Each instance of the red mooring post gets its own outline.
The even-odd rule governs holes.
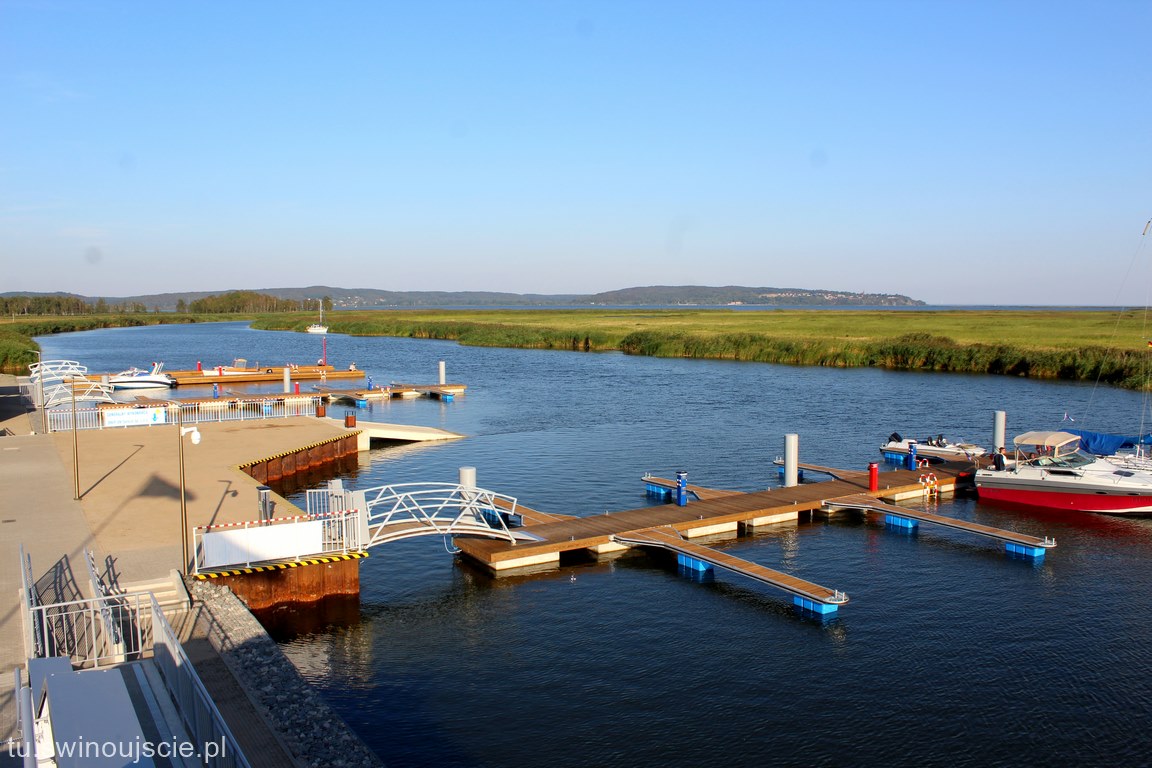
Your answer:
[[[869,478],[869,491],[874,492],[878,491],[879,479],[879,466],[878,462],[872,462],[868,464]]]

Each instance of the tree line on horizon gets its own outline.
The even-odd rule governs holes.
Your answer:
[[[134,301],[111,303],[102,297],[90,302],[73,295],[0,296],[0,314],[11,316],[47,316],[161,313],[160,307],[155,306],[150,309],[142,302]],[[183,299],[178,300],[175,310],[177,314],[243,314],[299,311],[319,306],[315,301],[309,300],[303,303],[293,299],[283,299],[252,291],[234,291],[219,295],[214,295],[188,302]],[[332,310],[332,299],[326,295],[321,301],[324,309]]]

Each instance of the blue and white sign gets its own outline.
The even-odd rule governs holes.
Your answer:
[[[166,408],[143,408],[103,409],[104,424],[105,428],[136,426],[144,426],[167,423]]]

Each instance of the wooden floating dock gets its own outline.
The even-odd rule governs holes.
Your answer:
[[[678,553],[680,565],[700,570],[698,563],[705,563],[723,568],[781,589],[811,603],[834,605],[841,605],[848,602],[848,597],[844,593],[821,586],[711,548],[684,540],[672,527],[652,529],[613,537],[615,541],[630,545],[656,547]]]
[[[1056,546],[1053,541],[884,503],[881,499],[890,501],[949,492],[972,470],[968,463],[956,462],[933,466],[930,470],[896,470],[881,474],[883,488],[869,492],[869,473],[809,465],[804,468],[838,476],[831,481],[746,493],[691,486],[687,489],[698,499],[684,506],[652,506],[601,515],[556,519],[549,515],[522,518],[537,540],[512,543],[493,539],[457,538],[455,543],[462,553],[498,573],[514,569],[559,563],[561,553],[582,550],[597,555],[620,551],[636,546],[654,546],[676,551],[681,564],[699,569],[699,564],[717,565],[791,592],[797,605],[825,614],[848,599],[842,593],[685,541],[694,537],[741,531],[772,523],[793,522],[818,510],[830,511],[849,508],[886,513],[886,521],[913,520],[932,523],[1004,541],[1009,552],[1040,558],[1046,548]],[[674,490],[676,481],[648,476],[642,478],[647,489]]]
[[[748,493],[730,492],[693,502],[685,506],[651,506],[599,515],[572,518],[533,525],[533,531],[542,541],[513,545],[496,540],[462,539],[456,543],[463,553],[495,571],[558,562],[561,552],[585,549],[598,553],[621,550],[626,547],[612,542],[612,537],[650,528],[670,525],[685,536],[694,537],[736,531],[742,526],[752,526],[796,520],[799,515],[822,509],[828,500],[868,492],[867,473],[859,473],[859,477]],[[883,473],[887,487],[876,494],[882,498],[896,498],[911,493],[923,496],[925,492],[920,473],[908,469]],[[956,476],[968,469],[967,465],[944,465],[934,470],[941,490],[954,488]],[[648,477],[644,483],[675,485],[672,481]],[[698,491],[710,496],[710,489],[700,487]]]
[[[658,496],[670,500],[677,486],[674,480],[645,475],[643,479],[649,495]],[[708,488],[691,484],[686,484],[686,491],[698,500],[705,500],[738,494],[742,492]]]
[[[889,518],[925,522],[1003,541],[1023,547],[1046,549],[1056,547],[1055,539],[1036,537],[922,511],[888,504],[866,494],[855,495],[827,501],[827,507],[831,509],[853,509],[869,512],[883,513]],[[913,527],[893,520],[888,521],[901,527]]]
[[[165,371],[174,378],[179,386],[207,385],[227,383],[263,383],[283,381],[285,366],[263,366],[256,368],[241,370],[228,370],[227,366],[206,368],[201,370]],[[337,369],[331,366],[297,366],[289,367],[290,380],[299,381],[359,379],[365,377],[365,371],[359,370]],[[218,373],[222,368],[224,373]]]
[[[400,398],[405,399],[426,396],[447,401],[453,400],[456,395],[466,391],[466,384],[426,385],[392,384],[368,390],[364,389],[346,389],[330,387],[323,385],[315,385],[311,388],[329,401],[343,400],[351,403],[358,407],[366,407],[369,401],[374,400]]]

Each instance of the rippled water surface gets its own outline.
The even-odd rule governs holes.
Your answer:
[[[1039,563],[1008,558],[995,542],[926,526],[912,536],[848,515],[713,542],[715,547],[848,593],[852,601],[829,621],[796,614],[783,592],[720,572],[705,582],[681,576],[666,560],[641,555],[570,565],[543,574],[495,578],[449,554],[442,540],[427,538],[380,546],[362,563],[360,612],[328,625],[315,609],[275,618],[285,653],[390,766],[1147,765],[1151,744],[1152,520],[1003,510],[964,499],[944,499],[940,512],[1001,527],[1057,537],[1060,546]],[[470,436],[448,444],[375,449],[345,481],[358,488],[408,481],[455,481],[458,466],[477,466],[479,483],[544,511],[587,516],[646,504],[639,476],[685,469],[694,484],[748,490],[774,486],[785,433],[798,433],[802,461],[863,470],[889,432],[989,442],[994,410],[1008,411],[1009,432],[1058,427],[1066,412],[1088,428],[1135,431],[1141,403],[1136,393],[1017,379],[636,358],[619,355],[467,348],[444,342],[329,336],[329,357],[339,366],[354,361],[377,381],[433,382],[440,359],[469,392],[453,402],[391,401],[358,411],[358,418],[438,426]],[[316,360],[321,341],[302,334],[257,332],[237,323],[99,331],[40,339],[47,357],[70,357],[107,372],[164,359],[170,369],[225,363],[239,355],[271,365]]]

